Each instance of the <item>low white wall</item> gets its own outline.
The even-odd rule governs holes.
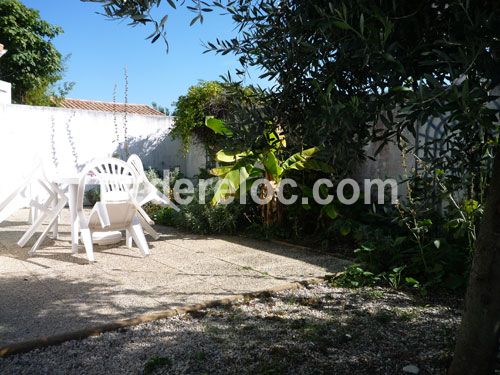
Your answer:
[[[31,170],[37,159],[42,160],[45,167],[49,172],[56,172],[60,175],[70,175],[94,158],[111,156],[117,153],[123,154],[124,130],[123,132],[124,115],[119,113],[115,116],[112,112],[91,111],[6,104],[0,104],[0,200],[19,182],[19,177]],[[128,114],[127,121],[129,152],[138,154],[143,161],[145,168],[151,167],[161,170],[179,167],[183,174],[189,177],[196,175],[199,169],[205,165],[205,151],[197,145],[185,156],[181,151],[178,142],[171,139],[169,135],[173,125],[173,117],[151,116]],[[117,142],[115,127],[118,127],[119,143]]]
[[[3,81],[0,80],[0,104],[10,104],[12,100],[11,97],[11,84],[7,82]]]

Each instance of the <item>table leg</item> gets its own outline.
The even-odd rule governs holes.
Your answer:
[[[58,239],[58,229],[59,219],[59,215],[58,215],[54,222],[53,227],[52,225],[53,239],[56,240]],[[56,209],[57,205],[58,207],[59,200],[57,196],[54,201],[52,209]]]
[[[79,225],[77,211],[77,196],[78,184],[69,184],[68,190],[69,196],[69,202],[68,200],[69,205],[71,222],[71,227],[72,251],[74,254],[78,253],[79,229]]]

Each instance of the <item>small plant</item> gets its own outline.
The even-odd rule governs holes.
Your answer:
[[[392,269],[390,272],[385,275],[384,274],[384,278],[389,284],[393,289],[399,289],[401,285],[401,275],[403,271],[405,268],[405,266],[400,266],[402,267],[397,267]]]
[[[345,269],[345,271],[331,281],[333,285],[342,287],[355,288],[367,286],[373,286],[380,282],[381,278],[373,273],[365,270],[358,265],[351,265]]]

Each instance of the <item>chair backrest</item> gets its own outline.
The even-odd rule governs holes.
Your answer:
[[[137,197],[139,201],[143,198],[147,196],[148,194],[157,190],[155,186],[150,182],[145,173],[142,161],[137,154],[133,154],[128,158],[127,162],[134,170],[137,173],[139,186],[138,185]]]
[[[98,160],[92,161],[85,167],[81,175],[78,188],[77,203],[78,209],[83,208],[83,202],[84,198],[85,186],[90,183],[100,185],[101,201],[106,202],[121,201],[125,201],[136,196],[138,187],[138,175],[131,165],[119,159],[113,158],[107,158]]]
[[[138,155],[134,154],[133,154],[128,158],[127,163],[130,164],[137,174],[141,179],[143,178],[147,179],[145,173],[142,161]]]

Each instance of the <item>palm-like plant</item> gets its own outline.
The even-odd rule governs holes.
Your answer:
[[[216,153],[216,159],[220,166],[209,171],[215,176],[221,178],[212,200],[212,204],[215,205],[225,201],[228,197],[237,195],[243,189],[242,193],[246,193],[258,179],[266,179],[273,188],[273,192],[268,191],[266,184],[258,184],[259,195],[262,201],[267,203],[262,205],[261,213],[264,224],[269,225],[281,222],[282,216],[282,210],[278,198],[278,190],[282,189],[281,182],[291,171],[312,170],[324,172],[332,172],[331,166],[315,158],[319,150],[316,146],[293,154],[284,160],[280,159],[283,150],[286,146],[286,140],[279,128],[273,131],[265,131],[263,135],[267,142],[266,146],[259,150],[249,150],[234,152],[222,150]],[[206,119],[206,126],[216,133],[231,138],[234,132],[222,121],[212,117]],[[268,197],[269,193],[273,195]]]

